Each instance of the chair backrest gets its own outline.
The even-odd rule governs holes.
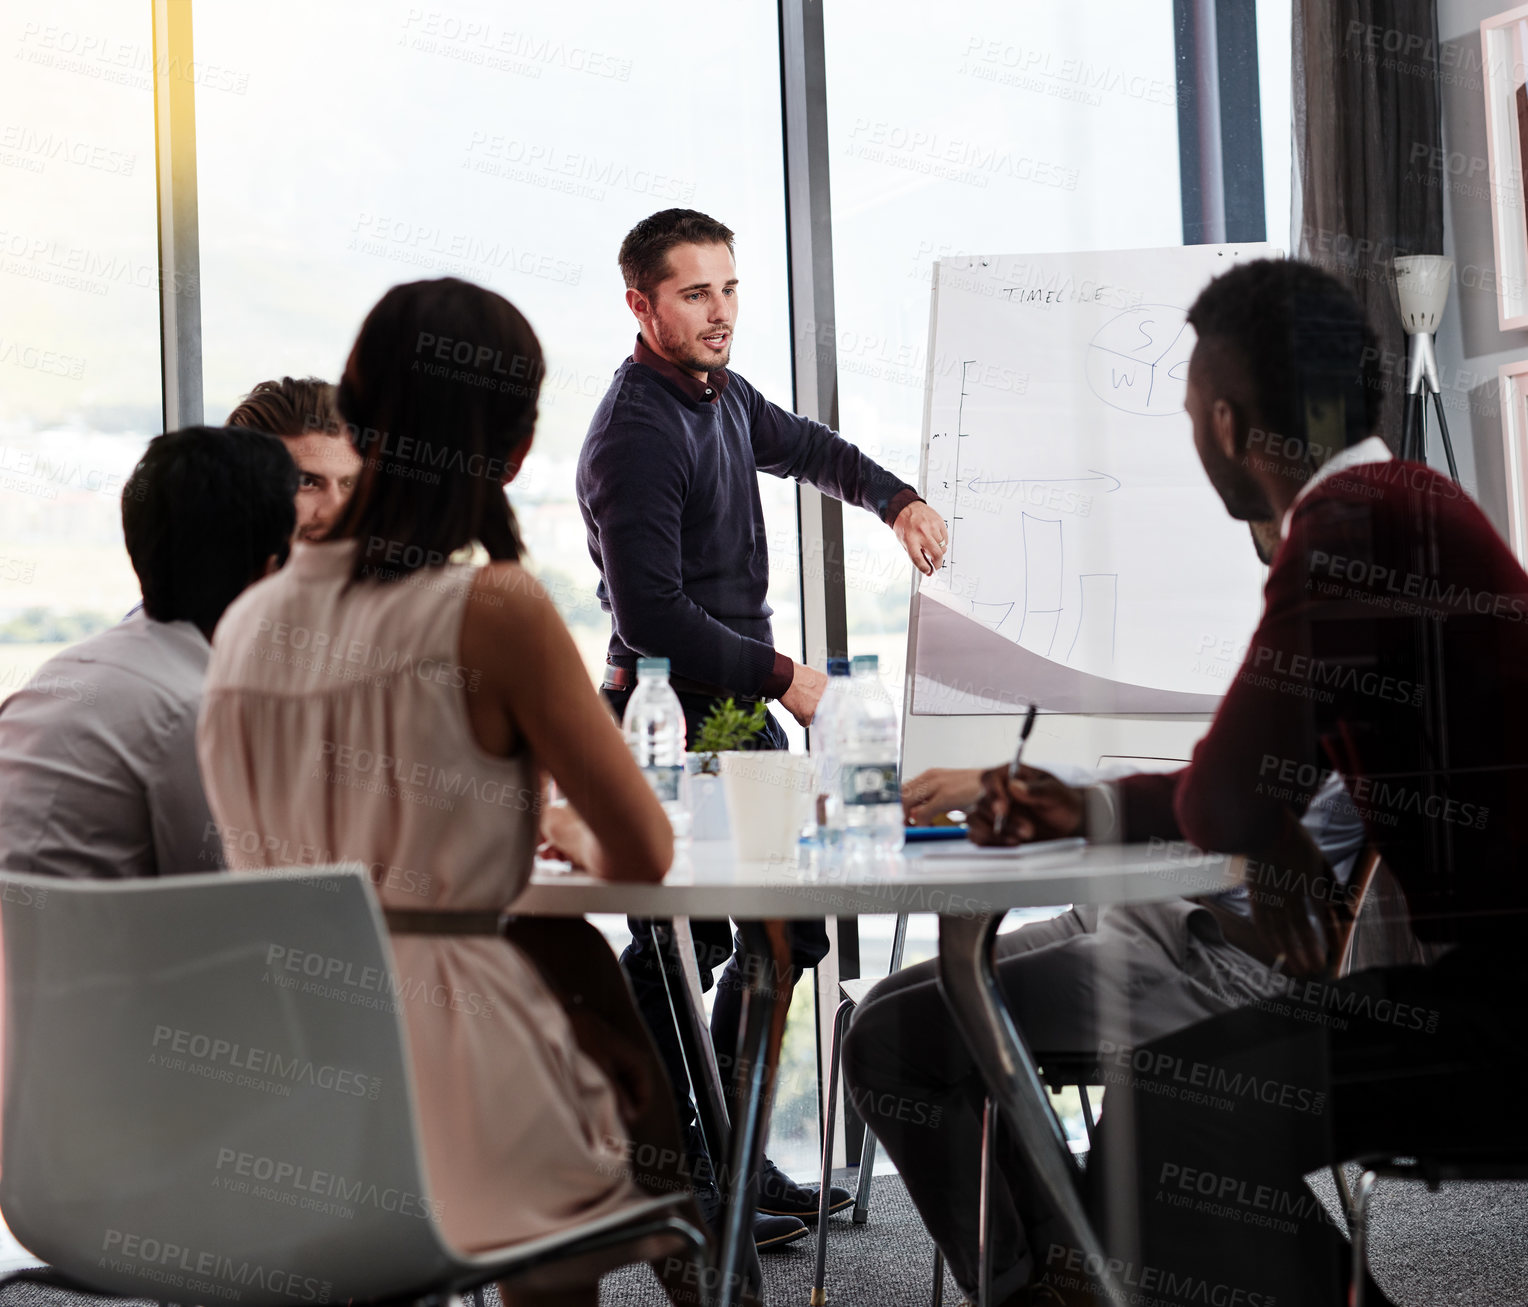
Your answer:
[[[20,1242],[50,1265],[93,1286],[130,1297],[259,1307],[374,1297],[430,1285],[451,1263],[425,1186],[391,954],[370,884],[356,868],[308,868],[259,876],[191,876],[139,881],[78,881],[0,874],[5,980],[4,1094],[0,1210]]]

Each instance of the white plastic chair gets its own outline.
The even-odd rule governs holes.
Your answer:
[[[50,1281],[128,1297],[249,1307],[331,1302],[393,1302],[456,1294],[500,1278],[551,1289],[630,1263],[680,1254],[696,1260],[704,1236],[677,1213],[678,1198],[646,1199],[612,1216],[534,1241],[472,1253],[448,1245],[425,1180],[401,1013],[404,1002],[435,1002],[435,995],[399,994],[380,910],[363,872],[350,868],[306,868],[260,876],[189,876],[150,881],[73,881],[0,874],[5,984],[4,1100],[0,1211],[20,1243],[51,1266]]]

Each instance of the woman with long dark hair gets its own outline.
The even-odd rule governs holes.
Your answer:
[[[522,923],[506,942],[491,922],[527,882],[539,833],[598,877],[657,882],[672,858],[671,827],[591,683],[572,639],[542,587],[519,563],[521,541],[505,492],[530,447],[543,364],[540,346],[526,319],[499,294],[450,278],[394,287],[367,315],[340,382],[337,402],[363,464],[353,496],[325,542],[296,545],[291,564],[230,609],[218,631],[200,726],[200,758],[211,807],[222,828],[260,835],[226,842],[232,867],[288,866],[305,847],[321,859],[365,862],[388,914],[415,1077],[429,1184],[448,1238],[475,1250],[536,1237],[612,1211],[680,1181],[642,1171],[632,1158],[681,1153],[667,1087],[608,947],[582,923]],[[551,1296],[506,1292],[506,1302],[580,1304],[598,1300],[593,1284]],[[543,773],[549,773],[571,804],[542,811]],[[465,561],[478,546],[490,562]]]

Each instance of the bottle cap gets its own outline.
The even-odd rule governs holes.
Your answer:
[[[827,660],[827,673],[830,677],[837,676],[849,676],[851,669],[850,659],[834,657]]]
[[[873,673],[878,673],[878,655],[870,654],[868,655],[855,655],[852,660],[853,672],[858,673],[868,672]]]
[[[664,656],[654,658],[639,658],[637,662],[637,673],[639,679],[660,676],[667,678],[670,674],[670,660]]]

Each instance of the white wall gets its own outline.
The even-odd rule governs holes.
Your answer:
[[[1502,364],[1528,356],[1528,331],[1501,332],[1497,325],[1494,251],[1491,222],[1479,22],[1510,7],[1506,0],[1438,0],[1444,154],[1441,160],[1418,160],[1419,184],[1443,185],[1445,198],[1445,254],[1456,260],[1454,292],[1437,336],[1437,350],[1447,412],[1462,481],[1503,534],[1507,526],[1497,368]],[[1436,468],[1445,466],[1435,425],[1429,427],[1429,460]]]

